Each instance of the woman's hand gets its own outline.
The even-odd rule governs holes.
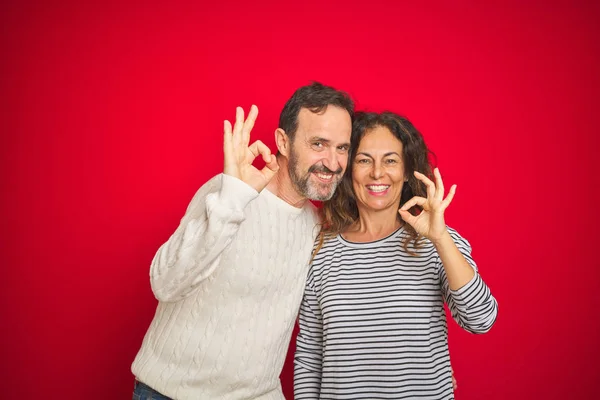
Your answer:
[[[445,209],[450,205],[456,190],[456,184],[452,186],[446,198],[444,200],[444,186],[439,170],[435,168],[434,173],[436,184],[424,175],[416,171],[414,173],[415,177],[424,183],[427,188],[427,198],[416,196],[407,201],[398,211],[403,220],[412,226],[417,233],[425,237],[435,244],[441,240],[443,236],[447,231],[444,216]],[[422,211],[418,216],[413,216],[408,210],[415,205],[422,207]]]

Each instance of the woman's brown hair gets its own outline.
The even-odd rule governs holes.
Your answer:
[[[407,182],[404,183],[398,208],[414,196],[427,196],[426,186],[414,176],[414,171],[420,172],[432,179],[432,169],[430,158],[434,159],[434,155],[427,147],[421,134],[407,118],[388,111],[380,113],[368,112],[357,112],[354,119],[351,140],[351,150],[346,171],[333,197],[329,200],[324,202],[320,211],[321,215],[321,225],[317,244],[313,252],[313,258],[322,247],[326,239],[330,239],[343,232],[358,219],[358,210],[352,184],[352,167],[360,141],[369,131],[379,126],[387,128],[403,144],[403,160]],[[403,245],[406,250],[411,240],[416,248],[421,238],[409,224],[405,224],[405,231],[409,234]],[[420,207],[415,206],[409,210],[414,216],[421,211]]]

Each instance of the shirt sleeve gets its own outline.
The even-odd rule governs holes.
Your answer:
[[[308,284],[305,289],[304,296],[301,304],[299,318],[299,331],[296,342],[296,351],[294,361],[294,400],[318,399],[320,394],[322,365],[322,336],[323,328],[322,317],[319,304],[318,299],[313,289]]]
[[[489,331],[496,320],[498,309],[496,300],[492,295],[490,290],[479,274],[477,266],[471,255],[471,247],[467,240],[463,238],[455,231],[449,228],[449,231],[453,240],[461,253],[474,270],[476,275],[466,284],[457,290],[450,290],[445,270],[439,257],[437,259],[437,265],[444,298],[449,307],[453,319],[464,329],[472,333],[480,334]]]
[[[228,175],[222,174],[213,178],[197,191],[177,229],[159,249],[153,259],[150,270],[150,279],[153,292],[158,300],[166,302],[179,300],[187,296],[205,279],[213,272],[218,265],[222,253],[229,245],[245,219],[244,210],[247,204],[258,196],[258,192],[240,180]]]

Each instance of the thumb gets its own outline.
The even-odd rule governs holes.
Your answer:
[[[417,217],[413,216],[408,210],[399,209],[398,212],[403,220],[407,223],[414,227],[414,223],[416,222]]]
[[[273,178],[274,175],[278,172],[279,168],[279,167],[276,156],[272,154],[270,154],[270,160],[265,159],[265,167],[260,171],[267,180],[268,181]],[[262,157],[265,158],[267,157]]]

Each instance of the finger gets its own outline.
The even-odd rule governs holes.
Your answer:
[[[258,109],[256,105],[252,105],[250,111],[246,120],[243,126],[242,133],[242,138],[245,144],[249,143],[250,135],[250,133],[254,126],[258,113]]]
[[[402,211],[407,211],[412,207],[416,205],[422,206],[426,204],[428,200],[424,198],[419,196],[415,196],[406,202],[401,208]]]
[[[232,133],[232,126],[229,120],[224,120],[224,132],[227,134],[231,135]]]
[[[434,170],[434,174],[436,181],[435,183],[436,187],[436,199],[440,201],[442,201],[444,196],[444,187],[443,182],[439,168],[435,168]]]
[[[232,137],[232,128],[231,124],[228,120],[224,120],[224,150],[226,151],[231,147]]]
[[[228,120],[224,120],[224,138],[223,142],[224,164],[224,173],[229,175],[236,176],[236,170],[234,165],[234,160],[232,138],[232,128],[231,124]]]
[[[270,180],[275,174],[279,169],[279,167],[275,156],[271,154],[270,150],[261,140],[257,140],[248,148],[256,158],[260,153],[266,164],[260,172],[262,173],[266,180]]]
[[[261,141],[257,140],[251,145],[248,148],[255,158],[260,154],[262,154],[264,160],[270,160],[271,152],[269,148]]]
[[[265,159],[266,164],[261,171],[261,172],[266,179],[269,180],[278,172],[279,168],[276,157],[274,155],[270,155],[271,159],[268,163]]]
[[[235,141],[237,141],[241,140],[241,134],[244,122],[244,112],[242,108],[240,107],[236,107],[236,120],[233,129],[233,137]]]
[[[403,220],[410,225],[414,227],[415,224],[418,217],[417,216],[413,216],[410,212],[406,210],[400,209],[398,212]]]
[[[417,171],[414,172],[415,177],[421,181],[426,185],[427,191],[427,197],[431,199],[435,198],[435,184],[425,175]]]
[[[453,369],[451,366],[451,373],[453,388],[455,391],[457,388],[457,382],[455,378]]]
[[[271,154],[269,160],[265,159],[264,155],[263,158],[264,162],[265,160],[266,167],[270,169],[275,172],[279,171],[279,167],[276,156],[273,154]]]
[[[224,120],[224,137],[231,137],[232,133],[232,127],[231,123],[227,120]]]
[[[449,206],[453,199],[456,192],[457,185],[455,184],[453,185],[452,185],[449,192],[447,196],[442,203],[442,206],[444,209]]]

